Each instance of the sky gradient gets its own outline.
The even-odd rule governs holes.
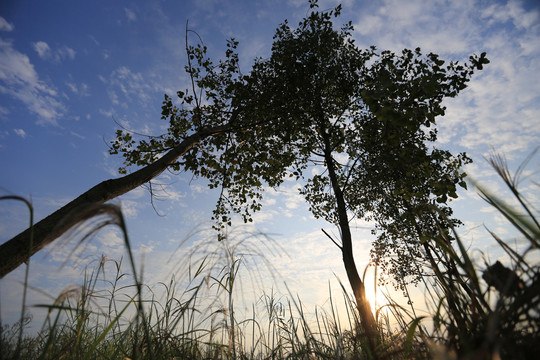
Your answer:
[[[119,125],[143,134],[159,135],[167,124],[160,120],[162,96],[187,88],[185,41],[186,26],[197,32],[208,48],[211,59],[218,60],[224,53],[227,38],[238,39],[242,71],[248,73],[255,58],[269,56],[274,29],[287,18],[293,26],[308,13],[307,0],[254,1],[242,0],[130,1],[96,2],[18,0],[0,4],[0,195],[19,195],[32,200],[36,222],[101,181],[118,176],[121,157],[108,155],[107,146]],[[437,146],[456,152],[466,151],[475,162],[465,170],[475,179],[499,194],[503,189],[484,159],[493,150],[505,154],[512,170],[540,144],[540,9],[537,1],[468,1],[392,0],[376,2],[345,0],[337,25],[352,20],[357,46],[399,51],[420,46],[424,53],[435,52],[444,60],[466,61],[470,55],[485,52],[491,63],[473,76],[468,88],[446,104],[448,114],[438,120],[439,138]],[[329,224],[313,219],[297,190],[298,184],[288,180],[277,192],[269,190],[253,226],[234,226],[231,235],[240,252],[255,254],[247,264],[255,284],[247,283],[246,288],[279,286],[286,282],[290,290],[309,304],[322,304],[328,298],[328,281],[337,289],[335,278],[346,280],[338,249],[321,233],[321,227],[338,234]],[[122,206],[137,259],[144,264],[144,277],[149,284],[167,280],[171,272],[198,250],[216,248],[214,235],[209,231],[211,212],[219,195],[189,173],[165,174],[159,178],[158,197],[152,205],[148,191],[140,187],[113,202]],[[107,227],[71,258],[76,261],[59,268],[73,248],[73,241],[51,246],[31,259],[30,284],[54,296],[69,284],[80,283],[81,269],[103,254],[118,259],[125,253],[119,230]],[[472,190],[460,192],[460,198],[453,202],[456,216],[466,224],[459,230],[471,248],[488,253],[492,246],[483,225],[512,240],[514,236],[499,217]],[[20,267],[0,283],[1,321],[11,322],[18,316],[24,267]],[[0,242],[6,241],[28,226],[28,213],[21,203],[0,202]],[[362,270],[369,261],[372,224],[357,221],[354,236],[357,263]],[[538,205],[538,157],[534,157],[522,185]],[[30,291],[28,303],[52,302],[41,293]],[[337,1],[320,1],[321,10],[337,6]],[[261,234],[244,240],[246,233]]]

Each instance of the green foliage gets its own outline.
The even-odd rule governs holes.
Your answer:
[[[445,113],[442,101],[464,89],[474,70],[488,62],[484,53],[465,64],[451,62],[447,64],[435,54],[422,55],[420,49],[406,50],[398,55],[388,51],[378,52],[375,47],[364,50],[357,48],[352,37],[353,28],[350,22],[335,30],[332,19],[340,14],[340,7],[330,11],[316,12],[317,1],[310,1],[312,12],[293,29],[286,21],[276,30],[270,59],[257,59],[249,75],[240,74],[235,40],[229,41],[224,60],[215,65],[206,55],[206,47],[200,45],[187,47],[189,62],[186,69],[193,82],[193,89],[178,92],[179,106],[166,94],[161,118],[170,122],[167,134],[136,143],[121,129],[111,147],[111,153],[121,152],[127,165],[145,166],[151,163],[161,154],[179,144],[185,137],[206,127],[228,125],[231,130],[225,135],[205,139],[171,167],[175,170],[184,169],[207,179],[211,188],[220,188],[221,192],[213,217],[219,230],[231,224],[231,213],[240,213],[246,223],[252,221],[253,212],[260,210],[264,187],[278,187],[288,176],[303,180],[302,192],[314,216],[339,225],[339,202],[344,200],[348,214],[343,215],[376,221],[378,234],[372,256],[388,272],[400,278],[417,273],[410,260],[420,255],[419,235],[433,230],[445,218],[443,230],[459,222],[450,218],[451,210],[445,203],[456,196],[457,186],[465,186],[464,173],[459,169],[471,160],[464,153],[456,155],[427,145],[436,141],[435,119]],[[309,166],[321,167],[320,175],[305,176]],[[434,206],[442,211],[443,218],[430,210]]]

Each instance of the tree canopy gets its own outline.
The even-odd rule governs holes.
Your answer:
[[[353,28],[350,22],[336,30],[332,19],[340,15],[341,6],[329,11],[316,11],[317,0],[309,2],[313,11],[293,29],[286,20],[276,31],[270,58],[258,58],[247,76],[240,72],[236,41],[230,39],[224,59],[215,64],[206,57],[206,48],[200,44],[187,48],[189,62],[186,68],[192,79],[192,89],[178,92],[178,106],[166,95],[162,110],[162,118],[169,121],[168,134],[136,143],[129,134],[119,131],[112,145],[112,153],[122,152],[126,166],[152,164],[162,152],[174,147],[188,135],[208,127],[227,126],[231,129],[226,135],[205,138],[183,156],[172,168],[186,170],[209,180],[210,187],[222,189],[213,216],[218,230],[231,225],[231,213],[240,213],[246,223],[252,221],[252,213],[261,209],[261,201],[265,187],[278,187],[287,177],[294,177],[302,184],[301,192],[315,216],[339,227],[341,238],[336,244],[341,250],[344,264],[371,347],[376,346],[376,325],[354,260],[350,222],[354,218],[374,220],[376,237],[372,253],[375,261],[401,284],[409,277],[415,282],[423,275],[415,260],[427,258],[434,269],[437,246],[428,241],[439,231],[450,241],[448,228],[460,222],[451,218],[452,212],[446,201],[456,197],[457,186],[465,187],[463,165],[471,161],[465,153],[454,155],[433,145],[437,138],[436,119],[446,113],[442,103],[445,98],[454,97],[464,88],[475,70],[489,62],[483,53],[479,56],[471,56],[468,63],[446,62],[433,53],[423,55],[420,49],[404,50],[399,55],[389,51],[378,52],[376,48],[358,49],[352,37]],[[315,175],[305,169],[313,165],[322,170]]]
[[[294,29],[286,21],[276,30],[270,58],[257,58],[250,73],[244,76],[240,71],[236,40],[230,40],[224,59],[215,64],[206,56],[206,48],[200,44],[188,47],[189,64],[185,67],[193,81],[193,89],[178,92],[178,103],[166,95],[162,110],[162,119],[170,121],[167,134],[136,143],[130,134],[120,130],[112,146],[112,153],[121,152],[125,158],[125,165],[147,165],[192,133],[208,127],[231,125],[231,131],[224,136],[206,138],[182,157],[172,168],[186,170],[209,180],[210,187],[222,189],[213,216],[219,229],[231,224],[231,213],[240,213],[246,222],[252,221],[251,215],[260,209],[265,186],[277,187],[288,177],[294,176],[302,185],[301,191],[314,215],[340,227],[340,216],[373,220],[376,224],[376,238],[372,252],[374,259],[395,277],[401,279],[417,272],[411,259],[420,257],[424,242],[434,233],[457,223],[446,201],[457,197],[456,186],[465,187],[463,165],[471,161],[464,153],[455,155],[433,146],[437,137],[436,118],[446,113],[441,101],[454,96],[464,89],[474,71],[488,62],[484,55],[470,56],[470,63],[446,62],[433,53],[423,55],[419,48],[396,54],[389,51],[378,52],[375,47],[359,50],[353,39],[351,22],[336,30],[332,20],[341,13],[338,8],[324,12],[314,11]],[[317,176],[305,171],[310,166],[319,166],[322,170]],[[340,215],[339,201],[344,201],[345,213]]]

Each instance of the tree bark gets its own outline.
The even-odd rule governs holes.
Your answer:
[[[352,238],[343,191],[339,185],[334,162],[331,152],[331,147],[328,134],[323,131],[324,151],[324,155],[332,188],[336,199],[339,226],[341,231],[342,246],[341,244],[342,258],[346,270],[347,276],[355,297],[362,328],[368,340],[371,352],[374,359],[378,358],[376,351],[378,342],[378,336],[377,325],[371,309],[369,301],[366,296],[365,287],[364,283],[359,275],[353,255]]]
[[[49,244],[83,219],[75,215],[77,210],[92,204],[100,204],[124,194],[138,187],[151,180],[160,174],[187,152],[205,138],[225,133],[231,129],[230,125],[224,125],[206,129],[204,129],[188,137],[158,160],[128,175],[115,179],[110,179],[102,182],[95,186],[33,226],[33,241],[31,242],[31,228],[20,233],[0,246],[0,279],[24,262],[28,261],[31,256]],[[29,250],[30,242],[32,245]]]

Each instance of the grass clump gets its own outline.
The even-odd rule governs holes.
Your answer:
[[[449,247],[443,232],[434,241],[445,250],[444,257],[438,264],[439,268],[434,271],[436,278],[433,287],[427,287],[435,300],[433,318],[435,326],[434,336],[461,358],[488,359],[498,358],[507,359],[534,359],[540,352],[540,265],[539,257],[540,233],[538,210],[524,198],[519,188],[523,171],[533,154],[518,169],[514,175],[510,173],[505,158],[500,155],[492,155],[489,162],[501,178],[513,197],[503,201],[479,184],[475,184],[480,196],[503,216],[521,236],[520,251],[515,250],[492,231],[487,229],[504,254],[505,262],[504,266],[500,261],[491,261],[484,256],[483,265],[475,264],[463,242],[455,231],[456,244]]]

